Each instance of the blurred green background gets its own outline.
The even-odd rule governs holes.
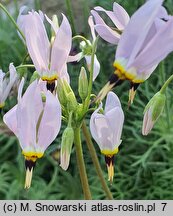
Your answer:
[[[173,199],[173,181],[173,98],[172,83],[167,91],[167,100],[164,112],[152,131],[146,138],[142,136],[141,131],[144,107],[153,95],[158,91],[165,81],[173,73],[173,55],[169,55],[169,57],[157,67],[156,71],[152,75],[145,83],[140,86],[137,92],[134,103],[129,110],[127,105],[128,97],[129,83],[125,82],[114,90],[121,100],[123,109],[125,113],[125,123],[122,136],[122,142],[119,153],[115,159],[115,177],[112,185],[108,183],[109,187],[112,192],[114,199]],[[46,152],[44,157],[38,160],[34,172],[32,185],[29,191],[23,189],[25,174],[24,159],[21,154],[21,150],[17,140],[13,135],[5,126],[2,121],[2,115],[15,105],[17,91],[13,90],[1,115],[0,126],[0,199],[83,199],[82,190],[74,151],[72,152],[69,170],[64,172],[59,166],[59,151],[61,140],[61,135],[65,126],[63,125],[60,133],[56,139]],[[91,38],[87,22],[90,10],[95,6],[99,5],[107,9],[112,9],[113,0],[71,0],[71,9],[68,8],[67,1],[63,0],[55,0],[46,1],[42,0],[28,1],[0,1],[7,7],[16,20],[20,5],[28,5],[33,8],[42,10],[51,17],[54,13],[61,17],[60,13],[65,13],[73,25],[73,31],[86,37]],[[8,66],[11,61],[16,66],[20,64],[26,54],[26,49],[22,42],[19,38],[14,27],[4,13],[0,10],[0,67],[4,71],[8,71]],[[107,43],[100,38],[97,53],[98,58],[101,64],[101,72],[94,84],[94,93],[98,93],[105,83],[113,71],[112,64],[115,52],[115,47]],[[107,199],[102,189],[85,142],[82,135],[84,155],[91,190],[93,199]],[[141,5],[146,1],[142,0],[117,0],[127,11],[130,15]],[[78,81],[79,69],[81,65],[85,63],[83,60],[80,64],[69,65],[69,71],[72,88],[76,91]],[[107,180],[107,172],[104,158],[100,153],[98,146],[94,143],[105,178]],[[172,0],[165,0],[164,4],[168,11],[173,15],[173,7]],[[34,70],[25,70],[22,71],[29,80]],[[73,48],[78,49],[78,43],[76,43]],[[70,10],[74,19],[74,21],[71,19]],[[87,116],[87,124],[89,121],[90,116]],[[26,59],[29,64],[30,59]]]

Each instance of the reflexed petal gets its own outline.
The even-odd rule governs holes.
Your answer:
[[[121,25],[119,26],[117,25],[118,28],[123,30],[126,26],[128,23],[130,19],[129,15],[128,14],[124,8],[120,5],[118,3],[114,2],[113,7],[113,11],[116,17]]]
[[[98,75],[100,71],[100,64],[98,60],[96,54],[94,57],[94,65],[93,78],[93,82],[95,80]],[[91,56],[85,56],[85,57],[87,64],[89,70],[90,70],[91,64]]]
[[[119,99],[116,94],[111,91],[111,92],[108,93],[105,106],[105,113],[106,113],[113,109],[117,107],[120,107],[121,109],[121,104],[119,100]]]
[[[15,106],[10,110],[3,116],[3,120],[4,122],[13,133],[18,137],[18,133],[17,122],[16,109],[17,111],[17,105]]]
[[[93,17],[91,16],[89,16],[88,21],[89,27],[90,25],[91,33],[94,41],[96,38],[94,27]]]
[[[52,143],[58,134],[61,126],[61,108],[60,104],[58,100],[52,93],[48,91],[46,95],[46,101],[43,114],[38,131],[38,147],[44,150]]]
[[[122,107],[117,107],[113,109],[106,113],[105,116],[108,122],[109,126],[110,127],[113,134],[113,138],[112,142],[114,143],[114,148],[117,148],[121,143],[121,137],[122,131],[124,120],[124,114],[122,109],[120,108]]]
[[[63,14],[63,19],[62,23],[57,32],[55,40],[53,44],[51,56],[51,66],[50,70],[55,71],[58,73],[60,73],[63,68],[64,65],[67,61],[69,53],[70,53],[72,40],[72,34],[70,25],[66,17]]]
[[[76,60],[76,62],[80,61],[83,57],[83,53],[81,52],[73,56],[68,56],[68,58],[67,62],[75,62]]]
[[[30,84],[23,96],[19,102],[17,108],[17,118],[18,136],[22,149],[27,149],[25,148],[30,147],[34,150],[36,150],[36,127],[40,114],[43,109],[42,99],[41,96],[40,91],[38,91],[38,86],[37,81],[34,81],[34,82]]]
[[[129,61],[128,65],[130,66],[133,61],[140,50],[147,35],[161,7],[163,0],[149,0],[133,14],[121,37],[120,41],[118,45],[116,54],[116,58],[121,58],[121,57],[129,59]]]
[[[70,79],[67,69],[67,64],[64,64],[64,65],[59,75],[60,79],[62,80],[66,80],[67,83],[70,83]]]
[[[57,33],[58,29],[59,29],[49,17],[45,14],[45,17],[47,21],[48,21],[55,33]]]
[[[96,26],[95,24],[95,29],[100,36],[101,37],[106,41],[113,44],[117,44],[119,40],[120,36],[120,34],[115,31],[114,31],[107,25],[106,24],[96,11],[92,10],[91,13],[93,16],[95,20]]]
[[[165,25],[163,28],[162,27],[158,33],[157,31],[157,33],[147,45],[144,49],[136,59],[133,64],[133,66],[137,67],[139,70],[141,72],[149,69],[155,65],[156,65],[162,60],[172,51],[173,51],[173,45],[172,41],[173,33],[173,18],[171,18]]]
[[[50,49],[50,45],[45,28],[42,20],[37,12],[31,12],[27,15],[22,15],[23,19],[23,23],[22,24],[24,29],[24,33],[26,38],[26,42],[28,50],[28,51],[35,66],[37,71],[40,72],[47,70],[48,70]]]

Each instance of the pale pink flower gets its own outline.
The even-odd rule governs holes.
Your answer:
[[[90,129],[92,136],[96,142],[99,146],[102,154],[106,155],[105,156],[106,161],[108,169],[109,179],[111,182],[113,179],[113,161],[114,155],[118,152],[118,148],[121,143],[121,136],[124,120],[124,114],[119,100],[115,93],[111,92],[109,92],[106,101],[105,108],[104,112],[99,113],[100,110],[101,112],[101,106],[91,115],[90,124]]]
[[[45,149],[51,144],[58,134],[60,129],[61,123],[61,108],[60,104],[58,100],[50,91],[46,90],[40,82],[35,81],[30,84],[23,96],[22,95],[22,91],[24,82],[23,78],[19,87],[18,98],[18,104],[5,114],[3,119],[5,123],[13,132],[17,137],[19,141],[20,145],[22,149],[22,154],[24,155],[26,162],[26,176],[25,189],[30,187],[33,168],[37,159],[43,156]],[[45,92],[44,92],[40,89],[45,89]],[[43,100],[42,95],[45,95]]]
[[[130,19],[128,14],[122,6],[115,2],[113,5],[113,11],[109,11],[99,6],[94,8],[94,10],[91,10],[91,14],[93,15],[95,22],[95,26],[94,26],[96,31],[99,35],[102,38],[106,41],[112,44],[118,44],[119,40],[121,36],[122,31],[124,30]],[[111,20],[115,26],[116,27],[111,27],[107,25],[98,13],[99,12],[105,12],[107,15]]]
[[[44,21],[44,16],[42,12],[38,12],[32,11],[25,15],[22,14],[23,8],[22,8],[19,15],[18,20],[18,24],[24,34],[26,39],[26,43],[28,51],[37,71],[42,79],[50,82],[54,81],[59,78],[62,78],[69,82],[69,76],[67,72],[67,65],[66,67],[68,57],[71,49],[72,38],[72,34],[70,25],[65,15],[62,14],[63,18],[62,22],[59,28],[54,29],[56,32],[54,41],[51,44],[49,41],[43,21]],[[47,20],[51,20],[48,17]]]
[[[69,62],[79,61],[84,57],[86,61],[88,69],[90,70],[91,68],[91,63],[92,49],[93,43],[96,39],[96,36],[94,26],[93,18],[91,15],[88,19],[88,23],[90,27],[92,38],[92,42],[88,40],[87,39],[87,44],[86,41],[82,41],[80,44],[80,49],[81,47],[82,52],[80,52],[74,56],[69,56],[68,61]],[[93,82],[96,79],[100,71],[100,64],[96,55],[95,53],[94,57],[94,61],[93,76]]]
[[[163,0],[149,0],[134,13],[124,31],[121,37],[117,48],[114,65],[115,69],[115,74],[121,79],[128,79],[133,83],[138,84],[143,82],[148,79],[151,74],[155,69],[160,62],[173,50],[173,42],[172,44],[173,36],[173,17],[167,15],[166,10],[162,6]]]

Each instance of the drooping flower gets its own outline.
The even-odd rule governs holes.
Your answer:
[[[67,72],[67,60],[70,52],[72,40],[72,34],[70,25],[65,15],[63,15],[63,19],[61,24],[59,28],[54,26],[55,34],[54,41],[49,42],[49,41],[43,21],[44,17],[43,13],[39,13],[32,11],[25,15],[23,15],[21,10],[18,19],[18,24],[25,35],[27,48],[31,58],[34,64],[37,71],[42,79],[48,82],[48,87],[52,88],[51,84],[55,82],[59,78],[66,79],[69,83],[69,76]]]
[[[94,10],[91,10],[91,14],[93,15],[95,22],[95,29],[101,38],[102,38],[106,41],[112,44],[118,44],[121,34],[128,23],[130,18],[128,14],[122,6],[115,2],[113,5],[113,11],[109,11],[99,6],[94,8]],[[107,25],[101,17],[96,11],[101,12],[105,12],[107,15],[111,20],[115,26],[116,27],[111,27]]]
[[[7,78],[5,73],[1,70],[0,71],[0,109],[4,107],[5,103],[6,100],[14,84],[17,79],[17,73],[15,68],[13,64],[11,63],[9,66],[9,78]]]
[[[114,155],[118,153],[118,148],[121,143],[121,137],[122,129],[124,121],[124,114],[119,100],[115,93],[111,92],[109,92],[107,96],[105,107],[105,109],[103,113],[99,113],[102,107],[101,106],[91,115],[90,124],[90,129],[92,136],[99,146],[101,151],[101,153],[105,155],[105,160],[107,165],[108,171],[109,180],[112,182],[114,174],[114,169],[113,165]]]
[[[91,68],[91,60],[93,45],[93,43],[96,39],[96,34],[95,34],[93,18],[91,15],[88,19],[88,23],[90,27],[92,37],[93,41],[92,42],[88,40],[87,41],[82,41],[80,44],[81,52],[80,52],[74,56],[69,56],[68,61],[69,62],[79,61],[84,57],[86,61],[88,69],[90,70]],[[98,75],[100,71],[100,64],[96,55],[95,53],[94,57],[94,61],[93,76],[93,81],[95,80]]]
[[[155,123],[158,119],[162,113],[165,105],[166,97],[164,93],[158,92],[153,96],[146,106],[144,112],[143,124],[142,129],[142,134],[147,136],[152,129]]]
[[[144,82],[150,76],[157,66],[173,49],[173,16],[168,16],[166,10],[162,6],[163,0],[149,0],[134,13],[125,29],[122,34],[116,52],[114,65],[115,71],[108,83],[114,86],[118,84],[124,80],[129,80],[131,84],[131,88],[129,98],[129,102],[132,103],[134,98],[135,92],[140,83]],[[102,89],[102,93],[106,91]]]
[[[30,84],[23,96],[22,95],[22,91],[24,82],[23,78],[19,86],[18,99],[18,104],[5,114],[3,119],[5,123],[9,128],[15,134],[19,141],[20,145],[22,149],[22,154],[25,156],[26,174],[25,188],[29,188],[31,184],[32,174],[35,163],[37,159],[42,157],[46,149],[53,141],[56,137],[60,129],[61,123],[61,108],[60,104],[58,100],[50,91],[46,90],[45,83],[46,83],[42,81],[41,83],[36,81]],[[44,93],[42,90],[45,89]]]

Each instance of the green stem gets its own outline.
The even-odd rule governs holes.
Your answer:
[[[75,128],[74,133],[74,141],[76,149],[77,162],[79,170],[80,176],[81,181],[84,194],[84,198],[87,200],[91,200],[92,199],[87,177],[86,170],[84,162],[83,154],[82,149],[80,133],[80,127],[76,127],[78,128]]]
[[[171,75],[166,81],[162,87],[160,91],[160,93],[164,94],[166,90],[166,89],[170,83],[172,80],[173,82],[173,75]]]
[[[9,13],[5,7],[0,3],[0,8],[4,11],[11,21],[22,37],[24,41],[25,39],[25,37],[23,33],[18,26],[14,19]]]
[[[92,91],[93,78],[94,68],[94,59],[97,46],[98,38],[98,36],[93,43],[91,58],[91,62],[90,75],[89,80],[88,91],[88,95],[85,101],[85,112],[87,111],[90,103],[90,99]]]
[[[105,192],[105,195],[106,193],[108,199],[113,200],[113,197],[111,192],[108,187],[102,172],[102,170],[98,159],[97,156],[93,143],[91,139],[91,137],[85,122],[83,122],[82,126],[82,130],[88,147],[92,160],[96,170],[98,176],[102,185],[102,187]]]
[[[80,35],[77,35],[73,37],[72,40],[80,39],[80,40],[84,41],[89,45],[90,45],[87,39],[84,37]]]
[[[69,15],[72,28],[73,33],[75,36],[76,32],[74,21],[74,18],[72,10],[71,1],[72,0],[66,0],[66,2],[67,10]]]
[[[161,73],[162,77],[164,84],[161,89],[160,92],[161,93],[166,95],[167,98],[167,95],[166,89],[170,83],[173,79],[173,75],[170,76],[166,81],[165,83],[165,79],[165,69],[164,62],[161,62]],[[168,100],[166,100],[165,109],[166,113],[167,125],[168,131],[170,127],[171,122],[170,124],[170,119],[169,115],[170,111],[169,113],[169,107]]]

